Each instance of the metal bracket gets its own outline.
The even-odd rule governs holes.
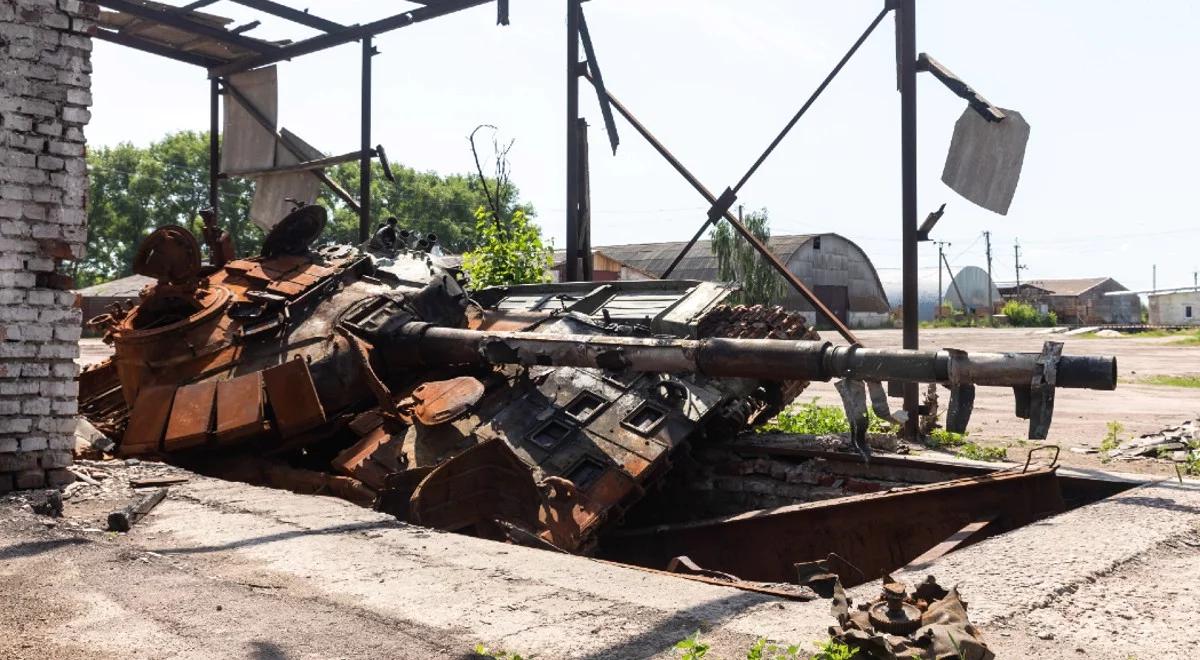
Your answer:
[[[891,423],[899,425],[903,425],[907,419],[907,412],[902,410],[895,413],[891,411],[887,399],[888,395],[880,381],[866,381],[866,385],[870,398],[872,411],[880,418]]]
[[[965,433],[972,413],[975,396],[975,386],[971,384],[961,384],[949,386],[951,394],[946,419],[946,430],[955,433]]]
[[[939,62],[925,53],[920,53],[917,59],[916,68],[917,72],[929,72],[955,94],[964,100],[986,120],[990,122],[998,122],[1003,120],[1007,117],[1002,110],[992,104],[969,85]]]
[[[1030,449],[1027,455],[1027,459],[1021,473],[1025,473],[1029,468],[1033,456],[1037,451],[1052,449],[1055,451],[1054,455],[1048,467],[1056,467],[1061,450],[1060,445],[1043,445]]]
[[[1036,370],[1031,382],[1029,404],[1029,438],[1040,440],[1047,437],[1053,413],[1058,364],[1061,358],[1063,342],[1046,341],[1043,350],[1036,361]]]
[[[846,416],[850,426],[851,439],[856,449],[865,459],[869,459],[871,452],[866,436],[869,423],[866,400],[866,389],[862,380],[843,379],[835,383],[835,387],[841,397],[845,411]]]

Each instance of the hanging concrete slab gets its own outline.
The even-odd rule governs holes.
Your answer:
[[[276,141],[274,135],[266,129],[230,94],[225,94],[221,166],[223,172],[269,168],[275,166]],[[253,104],[274,126],[277,122],[278,101],[276,67],[270,66],[233,75],[228,82]]]
[[[293,207],[288,198],[311,204],[315,202],[320,190],[321,181],[309,171],[262,175],[255,177],[256,184],[255,192],[250,211],[251,220],[265,231],[270,229],[291,211]],[[285,128],[280,131],[285,140],[297,147],[303,157],[303,161],[317,160],[327,156]],[[273,167],[285,167],[303,162],[281,144],[276,146]]]
[[[1017,111],[1004,109],[1007,118],[998,122],[991,122],[985,119],[969,105],[956,123],[941,181],[965,198],[987,209],[1005,216],[1012,201],[1021,172],[1030,126]]]

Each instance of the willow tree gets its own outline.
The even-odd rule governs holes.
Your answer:
[[[783,295],[783,283],[777,272],[754,248],[749,242],[733,230],[728,222],[720,222],[710,234],[713,250],[718,262],[718,276],[722,281],[735,282],[740,285],[740,289],[733,297],[733,302],[741,304],[776,304]],[[767,209],[749,213],[742,222],[751,234],[764,243],[769,243],[770,233]]]

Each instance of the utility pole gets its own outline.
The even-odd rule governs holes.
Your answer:
[[[1193,276],[1194,289],[1200,291],[1200,271],[1194,269]]]
[[[1018,239],[1014,239],[1014,255],[1015,263],[1016,285],[1019,289],[1020,283],[1020,271],[1029,267],[1026,265],[1022,265],[1020,261],[1020,256],[1021,256],[1019,243]]]
[[[743,219],[743,204],[738,203],[738,218],[739,222],[744,222]]]
[[[1152,268],[1152,292],[1157,292],[1157,265],[1153,263]]]
[[[951,243],[943,241],[934,241],[938,249],[938,306],[935,314],[935,318],[940,314],[944,303],[942,272],[942,267],[941,265],[944,261],[944,248],[949,247]]]
[[[988,287],[988,314],[989,326],[992,321],[992,317],[995,313],[992,291],[995,286],[992,277],[992,257],[990,239],[990,231],[984,231],[983,233],[985,240],[987,263]]]

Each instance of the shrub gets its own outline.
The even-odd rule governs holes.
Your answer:
[[[1051,311],[1044,314],[1039,312],[1031,305],[1014,300],[1010,300],[1002,307],[1002,312],[1007,318],[1010,324],[1017,327],[1048,327],[1057,325],[1058,320],[1055,312]]]

